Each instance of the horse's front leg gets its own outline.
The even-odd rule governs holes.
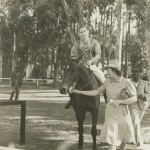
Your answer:
[[[79,138],[78,143],[78,147],[80,150],[83,146],[84,140],[84,136],[83,135],[84,129],[83,125],[85,118],[85,112],[80,113],[82,112],[77,113],[76,111],[76,118],[78,122],[78,128]]]
[[[96,143],[97,129],[97,123],[99,110],[97,108],[92,114],[92,126],[91,133],[93,140],[93,150],[96,150],[97,148]]]

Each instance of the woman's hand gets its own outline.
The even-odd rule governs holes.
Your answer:
[[[77,84],[77,83],[76,81],[73,85],[73,86],[70,87],[69,92],[70,93],[72,94],[72,92],[75,88]]]
[[[80,91],[76,89],[71,86],[69,90],[69,93],[73,94],[71,93],[76,93],[80,94]]]
[[[72,94],[73,87],[71,86],[69,90],[69,93]]]
[[[138,99],[143,99],[144,97],[142,94],[140,95],[138,95]]]
[[[74,89],[73,88],[72,93],[75,93],[80,94],[80,91],[76,89]]]

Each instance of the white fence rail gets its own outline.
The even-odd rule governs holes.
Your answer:
[[[30,79],[24,78],[23,81],[25,83],[36,83],[36,86],[39,87],[41,85],[43,85],[44,80],[46,83],[53,84],[53,79]],[[8,80],[9,82],[9,84],[11,79],[9,78],[0,78],[1,83],[3,80]],[[60,79],[59,81],[61,81]]]

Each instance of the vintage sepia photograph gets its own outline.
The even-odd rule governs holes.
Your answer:
[[[150,150],[150,0],[0,0],[0,150]]]

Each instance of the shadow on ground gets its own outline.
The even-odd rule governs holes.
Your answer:
[[[74,113],[73,109],[65,110],[64,107],[65,103],[55,103],[48,101],[27,101],[26,127],[26,145],[19,145],[20,123],[20,106],[10,106],[0,107],[0,146],[8,146],[10,142],[15,144],[16,148],[20,148],[28,150],[77,150],[78,133],[77,132],[77,124]],[[91,132],[91,116],[87,113],[85,122],[84,127],[84,137],[85,141],[83,150],[91,150],[92,142],[92,138],[90,134]],[[104,121],[104,116],[105,104],[101,102],[97,129],[98,127],[97,145],[98,149],[103,150],[108,149],[105,147],[100,147],[99,142],[99,136],[102,125]],[[142,132],[147,143],[150,143],[150,129],[148,126],[150,118],[148,112],[143,119],[142,124]]]

